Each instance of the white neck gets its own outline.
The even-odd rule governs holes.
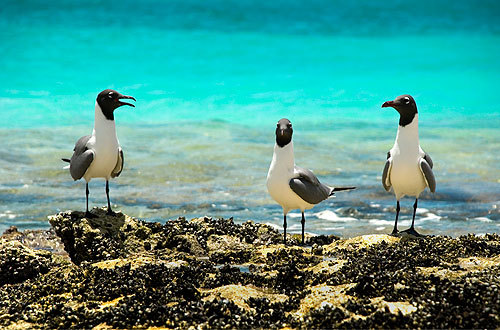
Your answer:
[[[116,129],[114,120],[108,120],[104,115],[99,105],[96,100],[95,109],[95,118],[93,136],[94,134],[98,140],[100,136],[106,139],[108,139],[113,136],[116,140]]]
[[[293,143],[291,140],[285,147],[281,147],[275,144],[273,156],[272,163],[271,167],[278,168],[293,172],[295,163],[294,160],[294,156]]]
[[[400,126],[398,128],[395,144],[402,146],[404,146],[404,149],[411,150],[420,148],[419,147],[418,122],[418,114],[416,114],[412,122],[404,127]]]

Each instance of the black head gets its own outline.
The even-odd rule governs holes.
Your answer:
[[[278,146],[283,147],[290,143],[292,139],[293,130],[292,125],[292,124],[288,119],[284,118],[278,121],[276,131],[276,142]]]
[[[400,115],[399,125],[404,127],[412,122],[414,117],[418,113],[417,108],[415,101],[411,95],[406,94],[397,97],[394,101],[388,101],[383,104],[382,107],[392,107],[398,111]]]
[[[131,96],[127,96],[123,95],[116,91],[111,89],[107,89],[99,93],[96,100],[100,107],[105,117],[109,120],[114,120],[113,112],[119,107],[126,105],[133,107],[135,107],[134,105],[129,103],[120,101],[120,99],[131,99],[137,101]]]

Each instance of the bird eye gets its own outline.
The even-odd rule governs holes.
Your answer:
[[[287,125],[288,128],[291,128],[292,126],[291,122],[290,124],[289,122]]]
[[[108,95],[109,98],[112,98],[113,96],[113,92],[109,92]]]
[[[281,127],[280,126],[279,122],[278,124],[277,122],[277,128]]]
[[[410,99],[408,97],[404,97],[405,103],[408,104],[410,103]]]

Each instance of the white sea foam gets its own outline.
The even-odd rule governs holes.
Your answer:
[[[412,221],[413,220],[409,219],[407,220],[402,220],[398,221],[398,229],[399,227],[400,226],[410,226]]]
[[[326,210],[314,214],[317,218],[329,221],[336,222],[343,222],[358,221],[358,219],[357,218],[349,217],[341,217],[339,216],[334,212],[330,210]]]
[[[14,219],[17,217],[17,214],[14,214],[10,212],[12,211],[7,211],[4,213],[0,213],[0,218],[5,217],[3,218]]]
[[[486,217],[475,217],[477,218],[473,218],[473,220],[477,220],[483,222],[490,222],[494,221]]]
[[[437,220],[437,221],[441,219],[442,217],[432,213],[427,213],[425,217],[415,219],[417,220],[415,221],[428,221]]]
[[[421,214],[428,213],[429,211],[428,209],[424,208],[417,208],[416,213],[417,214]]]
[[[392,225],[393,223],[393,221],[384,220],[378,219],[370,219],[368,222],[372,225],[379,226],[388,225]]]
[[[346,228],[342,226],[338,227],[326,227],[322,229],[329,231],[331,230],[332,231],[336,231],[343,230]]]

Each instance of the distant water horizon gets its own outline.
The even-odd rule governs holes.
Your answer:
[[[123,175],[111,183],[111,199],[117,209],[135,217],[164,222],[171,218],[209,216],[233,217],[237,223],[249,220],[267,223],[281,229],[281,208],[267,195],[265,180],[273,149],[275,123],[286,116],[293,122],[296,163],[312,169],[321,181],[332,185],[355,185],[359,188],[324,202],[307,212],[306,231],[315,234],[353,235],[390,232],[395,214],[394,196],[383,189],[380,178],[387,152],[393,145],[399,116],[393,110],[379,108],[383,102],[405,93],[413,94],[419,110],[421,146],[434,158],[437,194],[423,193],[415,225],[425,233],[456,236],[467,233],[500,232],[500,107],[496,101],[500,71],[500,3],[492,1],[476,3],[465,1],[374,2],[298,1],[146,1],[139,3],[126,0],[112,6],[98,1],[71,3],[63,1],[7,1],[0,12],[0,142],[0,232],[14,224],[22,229],[48,228],[47,216],[63,210],[83,210],[85,205],[84,182],[73,182],[59,158],[70,156],[76,139],[92,132],[96,94],[107,87],[137,98],[136,109],[119,109],[115,116],[119,139],[126,155]],[[91,181],[90,205],[105,206],[104,180]],[[410,225],[412,198],[403,199],[401,228]],[[293,233],[300,230],[299,212],[291,212],[289,228]]]

